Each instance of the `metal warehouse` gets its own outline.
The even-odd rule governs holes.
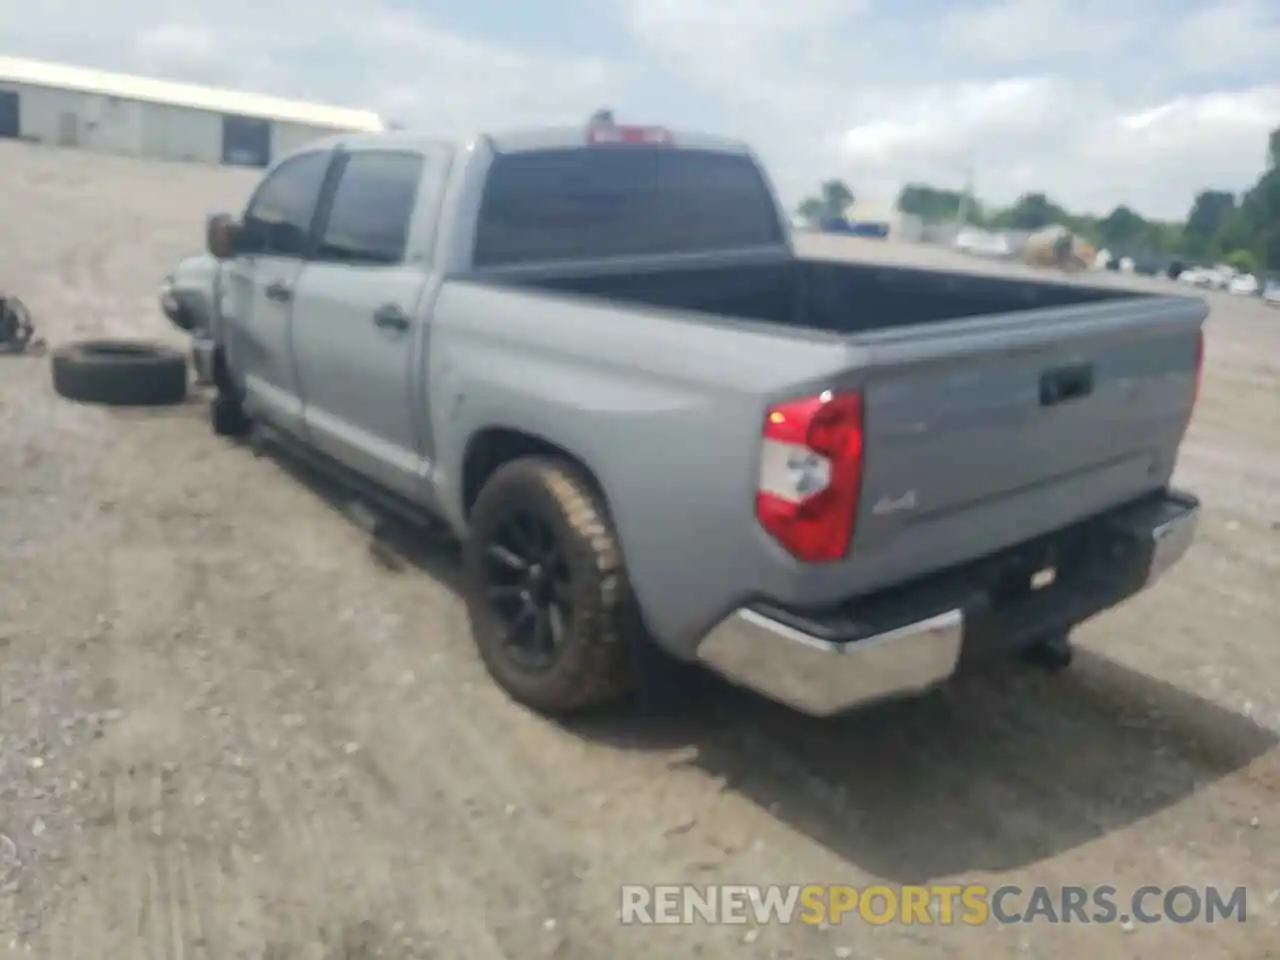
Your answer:
[[[384,126],[377,113],[329,106],[0,56],[0,137],[135,156],[261,167],[315,139],[339,132],[380,131]]]

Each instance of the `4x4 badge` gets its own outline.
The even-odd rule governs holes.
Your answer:
[[[917,491],[911,490],[897,497],[881,497],[872,508],[872,513],[879,516],[883,516],[907,510],[914,510],[918,504]]]

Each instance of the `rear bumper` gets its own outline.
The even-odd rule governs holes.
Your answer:
[[[922,691],[942,682],[970,664],[994,654],[1014,650],[1056,632],[1066,630],[1138,593],[1181,559],[1193,540],[1199,516],[1199,500],[1185,492],[1163,491],[1036,540],[884,592],[819,611],[793,611],[759,601],[736,610],[705,637],[698,647],[697,659],[729,679],[797,709],[820,717],[884,699]]]

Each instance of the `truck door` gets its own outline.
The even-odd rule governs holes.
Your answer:
[[[424,295],[428,278],[424,249],[434,231],[435,203],[448,158],[431,150],[381,149],[340,152],[331,200],[322,203],[314,250],[297,283],[293,347],[305,400],[304,417],[312,443],[348,466],[411,498],[423,492],[429,453],[425,432],[425,397],[418,397],[426,332]]]
[[[307,251],[317,204],[334,154],[329,150],[304,153],[287,159],[267,175],[254,192],[242,220],[248,252],[237,256],[226,272],[226,303],[229,313],[225,339],[229,364],[243,391],[245,407],[252,414],[289,431],[303,431],[302,406],[289,332],[294,306],[295,285]]]

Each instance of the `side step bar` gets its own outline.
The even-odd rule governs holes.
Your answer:
[[[289,434],[265,423],[255,420],[249,439],[250,448],[259,455],[270,449],[283,454],[286,459],[311,470],[352,495],[352,500],[344,506],[344,513],[358,526],[372,537],[380,537],[389,517],[420,533],[452,536],[447,525],[429,511],[386,490],[324,454],[318,452]]]

